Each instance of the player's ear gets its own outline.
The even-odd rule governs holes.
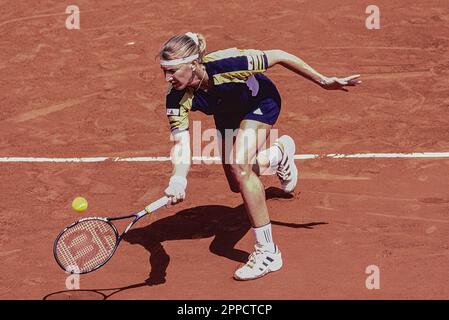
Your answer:
[[[191,68],[193,72],[197,69],[198,63],[198,61],[196,60],[192,62],[191,67]]]

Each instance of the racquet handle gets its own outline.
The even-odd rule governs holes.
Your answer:
[[[162,207],[167,205],[169,202],[169,198],[166,196],[165,196],[157,200],[145,207],[145,211],[148,213],[151,213],[157,210]]]

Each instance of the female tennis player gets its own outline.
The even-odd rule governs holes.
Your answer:
[[[345,90],[345,86],[355,86],[361,82],[358,75],[341,78],[323,76],[296,56],[281,50],[242,50],[234,48],[212,52],[206,55],[206,42],[203,35],[189,32],[171,37],[163,46],[159,53],[160,64],[169,85],[166,100],[166,110],[174,142],[171,154],[173,163],[173,172],[165,192],[173,204],[183,201],[186,195],[187,177],[191,162],[191,153],[189,127],[189,112],[198,110],[214,116],[221,153],[223,168],[232,191],[241,193],[255,236],[255,250],[249,257],[248,262],[237,269],[233,277],[238,280],[249,280],[258,278],[281,268],[283,263],[280,250],[273,240],[270,220],[265,197],[265,189],[258,176],[264,172],[276,172],[280,180],[282,189],[286,192],[292,192],[297,185],[298,171],[294,161],[295,144],[292,138],[286,135],[280,137],[270,148],[261,151],[259,147],[264,146],[269,134],[279,115],[281,107],[281,98],[275,86],[262,72],[276,65],[281,65],[328,90]],[[238,129],[237,134],[233,136],[233,129]]]

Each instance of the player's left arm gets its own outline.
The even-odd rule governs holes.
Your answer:
[[[345,90],[344,86],[354,86],[361,83],[360,75],[352,75],[344,78],[332,77],[328,77],[321,74],[305,62],[300,58],[282,50],[266,50],[264,52],[268,61],[268,68],[273,66],[279,64],[296,73],[310,80],[324,88],[330,90]]]

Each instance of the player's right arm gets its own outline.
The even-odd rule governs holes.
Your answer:
[[[187,90],[179,91],[169,88],[166,103],[166,110],[168,119],[170,124],[171,134],[171,139],[174,143],[170,153],[173,166],[172,174],[170,178],[168,187],[165,189],[165,193],[171,200],[171,204],[175,204],[184,200],[186,196],[187,178],[191,163],[191,153],[189,127],[189,112],[192,106],[193,94]]]
[[[172,133],[172,139],[174,142],[171,152],[171,158],[173,165],[173,171],[169,182],[169,186],[165,189],[165,193],[171,200],[171,204],[175,204],[184,200],[186,195],[187,177],[191,164],[191,158],[190,135],[188,130]]]

